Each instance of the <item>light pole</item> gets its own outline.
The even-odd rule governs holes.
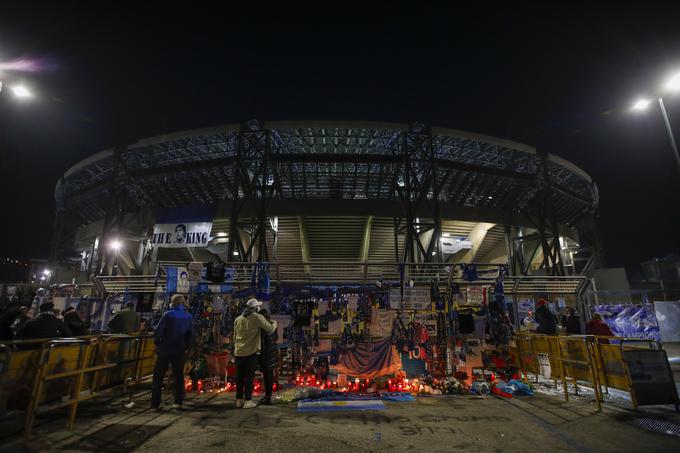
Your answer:
[[[680,172],[680,158],[668,116],[663,100],[662,96],[658,95],[658,101],[669,138],[670,143],[679,172]],[[680,72],[670,77],[664,87],[666,91],[680,91]],[[651,102],[647,99],[639,99],[632,107],[633,110],[640,111],[645,110]]]

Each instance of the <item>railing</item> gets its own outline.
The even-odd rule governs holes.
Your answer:
[[[101,285],[107,293],[113,293],[129,291],[130,292],[156,292],[159,287],[165,288],[167,278],[163,275],[159,276],[153,275],[131,275],[129,276],[99,276],[95,278]]]
[[[155,346],[151,336],[142,334],[137,336],[119,335],[106,335],[54,340],[31,340],[10,342],[0,345],[2,356],[0,372],[0,410],[25,409],[24,430],[24,441],[29,442],[36,413],[64,407],[69,407],[68,428],[73,427],[79,403],[97,396],[104,391],[122,387],[123,392],[151,376],[155,357]]]
[[[594,392],[594,396],[599,412],[604,399],[603,392],[607,394],[610,387],[630,393],[634,410],[640,405],[640,387],[635,381],[631,371],[631,363],[626,357],[626,353],[633,351],[650,351],[659,352],[656,362],[646,363],[656,374],[656,379],[664,374],[663,367],[668,367],[667,392],[654,402],[648,404],[674,404],[677,412],[680,403],[665,353],[659,343],[654,340],[642,339],[629,339],[618,337],[584,336],[550,336],[538,334],[519,333],[514,336],[514,346],[511,350],[515,359],[515,364],[522,372],[534,374],[537,382],[541,375],[556,382],[561,380],[565,401],[569,400],[568,381],[572,381],[576,394],[578,394],[578,384],[591,386]],[[663,390],[663,381],[649,383]]]
[[[441,289],[453,282],[461,284],[477,284],[494,281],[499,274],[501,266],[497,264],[476,264],[479,279],[475,282],[464,281],[461,265],[446,263],[412,263],[380,262],[352,262],[314,261],[312,262],[276,262],[266,263],[267,272],[271,283],[340,284],[366,285],[381,281],[394,283],[402,281],[418,286],[429,286],[432,280],[438,280]],[[519,276],[506,278],[506,293],[522,295],[543,293],[554,294],[579,294],[587,281],[586,277]],[[160,271],[159,275],[104,277],[97,277],[107,292],[121,292],[127,290],[133,292],[155,292],[159,286],[164,287],[166,282],[165,271],[169,266],[187,266],[184,262],[161,261],[159,265]],[[225,265],[227,272],[226,282],[238,285],[250,285],[259,264],[251,262],[230,262]]]

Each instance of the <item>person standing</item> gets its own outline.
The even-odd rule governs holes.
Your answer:
[[[597,313],[593,313],[591,321],[586,325],[586,335],[605,336],[613,337],[614,335],[607,323],[604,322],[601,314]],[[598,343],[608,344],[611,342],[607,339],[598,338]]]
[[[535,319],[538,324],[538,328],[536,329],[536,333],[548,335],[555,335],[557,330],[557,318],[550,310],[545,299],[539,299],[534,315]]]
[[[19,310],[19,314],[14,320],[11,328],[15,337],[18,330],[29,320],[33,318],[30,315],[30,307],[26,305],[22,305]]]
[[[29,307],[12,303],[8,303],[8,305],[4,307],[4,311],[0,315],[0,340],[12,340],[16,335],[18,328],[30,318],[28,315],[29,311]]]
[[[272,332],[268,332],[264,329],[260,329],[261,341],[261,351],[259,357],[259,366],[263,376],[265,394],[264,398],[259,401],[258,405],[271,405],[271,398],[273,391],[273,387],[275,371],[278,366],[278,352],[276,344],[278,336],[276,330]],[[271,320],[266,310],[260,310],[260,314],[264,317],[266,321],[271,323]]]
[[[268,322],[259,312],[262,303],[253,298],[248,301],[242,314],[234,320],[234,337],[236,364],[236,408],[253,408],[257,406],[252,400],[254,374],[259,361],[258,355],[261,350],[261,329],[268,333],[274,332],[277,326],[276,321]]]
[[[108,328],[110,333],[119,334],[131,334],[139,331],[139,326],[140,318],[139,314],[134,311],[134,302],[127,302],[122,310],[115,314],[113,318],[109,321]]]
[[[157,410],[161,410],[161,388],[163,379],[169,365],[171,366],[174,379],[174,409],[182,409],[184,397],[184,364],[187,351],[191,346],[194,340],[193,320],[191,315],[184,309],[186,301],[184,296],[177,294],[172,297],[171,302],[172,309],[168,310],[161,318],[154,333],[154,337],[157,348],[157,356],[153,374],[151,407]]]
[[[76,308],[72,306],[67,308],[64,312],[63,317],[64,321],[70,329],[74,336],[81,336],[86,335],[88,326],[86,324],[81,318],[79,314],[75,309]]]
[[[17,329],[16,339],[33,339],[50,338],[71,337],[72,333],[67,325],[60,319],[55,316],[54,311],[54,304],[50,302],[44,302],[39,307],[39,314],[34,318],[27,321]]]
[[[573,307],[569,307],[567,310],[567,316],[566,314],[564,325],[566,334],[571,335],[580,335],[582,334],[580,318]]]

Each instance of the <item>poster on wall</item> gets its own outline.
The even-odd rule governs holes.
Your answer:
[[[152,239],[152,245],[156,247],[167,248],[200,247],[206,247],[208,243],[211,239],[210,235],[212,227],[212,222],[196,222],[192,223],[175,223],[155,224]]]

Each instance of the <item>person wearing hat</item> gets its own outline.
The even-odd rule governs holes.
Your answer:
[[[539,299],[534,315],[535,320],[538,324],[538,327],[535,332],[547,335],[555,335],[557,330],[557,317],[549,310],[546,299]]]
[[[242,314],[234,320],[234,337],[236,368],[236,408],[253,408],[257,406],[252,400],[254,374],[259,361],[259,354],[262,348],[261,339],[261,329],[270,334],[278,328],[276,321],[269,322],[259,313],[262,303],[253,297],[248,301]]]
[[[48,338],[71,337],[72,333],[68,326],[60,319],[55,316],[54,311],[54,304],[50,302],[44,302],[39,307],[39,313],[36,317],[25,322],[17,331],[16,339],[33,339]]]

